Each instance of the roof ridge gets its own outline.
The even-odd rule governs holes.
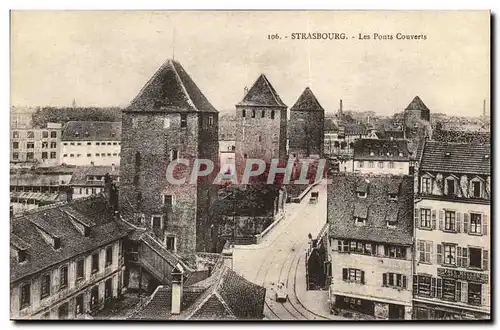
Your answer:
[[[276,97],[276,92],[270,83],[265,75],[265,74],[262,73],[261,75],[264,79],[265,83],[267,84],[269,89],[270,89],[272,93],[271,93],[274,99],[278,104],[281,103]]]
[[[142,96],[145,90],[150,84],[150,83],[156,79],[171,60],[170,59],[166,59],[168,60],[164,61],[160,68],[155,71],[155,72],[147,82],[143,86],[139,92],[132,100],[129,104],[131,105],[132,104],[138,99]]]
[[[177,71],[175,64],[176,63],[180,65],[180,63],[173,61],[171,61],[172,63],[173,70],[176,77],[177,78],[180,85],[188,99],[188,102],[195,110],[200,111],[197,107],[193,101],[191,96],[188,92],[187,90],[184,82]]]

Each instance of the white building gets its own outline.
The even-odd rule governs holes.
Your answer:
[[[90,166],[80,166],[76,168],[69,183],[69,186],[71,190],[73,199],[94,195],[104,192],[105,186],[104,178],[106,174],[110,174],[112,176],[114,184],[119,182],[119,168],[113,165],[111,166],[100,166],[98,165]]]
[[[62,133],[61,157],[60,162],[63,164],[80,166],[91,165],[97,165],[110,166],[114,163],[117,167],[120,162],[121,138],[121,122],[76,121],[70,121],[65,126]]]
[[[490,307],[491,260],[490,253],[491,232],[490,213],[491,185],[491,148],[489,144],[465,144],[429,141],[424,146],[418,174],[419,187],[415,205],[415,229],[416,253],[414,283],[414,319],[489,319],[491,314]]]
[[[380,174],[406,175],[410,175],[410,154],[408,148],[408,144],[406,140],[390,140],[368,139],[359,139],[354,144],[353,162],[349,164],[348,171],[363,173]]]

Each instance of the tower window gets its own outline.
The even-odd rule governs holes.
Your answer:
[[[265,110],[262,110],[261,115],[262,118],[266,117],[265,116]]]
[[[140,152],[136,152],[135,157],[135,165],[136,169],[139,169],[141,165],[141,156]]]
[[[251,117],[254,118],[255,118],[256,114],[255,110],[252,110],[252,114]]]
[[[209,115],[208,118],[208,123],[209,127],[212,127],[213,125],[213,115]]]
[[[246,112],[243,108],[242,113],[242,117],[245,118],[246,114]]]
[[[181,128],[186,128],[187,126],[187,114],[181,114],[181,120],[180,124]]]
[[[178,159],[178,151],[179,150],[173,149],[171,153],[171,161],[173,161],[177,159]]]
[[[271,119],[274,119],[275,117],[275,112],[273,109],[271,112]]]

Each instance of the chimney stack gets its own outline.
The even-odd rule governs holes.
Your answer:
[[[244,97],[248,94],[248,90],[249,91],[247,86],[245,86],[244,89]]]
[[[183,267],[178,263],[171,273],[172,275],[172,293],[171,312],[173,315],[177,315],[181,313],[181,308],[183,289],[183,276],[184,272]]]
[[[340,100],[339,115],[342,116],[343,110],[343,102],[341,98]]]
[[[229,240],[225,245],[222,252],[224,265],[231,269],[233,269],[233,254],[234,246],[229,243]]]

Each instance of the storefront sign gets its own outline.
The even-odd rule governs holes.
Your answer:
[[[442,268],[437,268],[437,276],[444,278],[451,278],[457,280],[470,281],[482,283],[488,283],[488,274],[478,273],[471,272],[452,269]]]

